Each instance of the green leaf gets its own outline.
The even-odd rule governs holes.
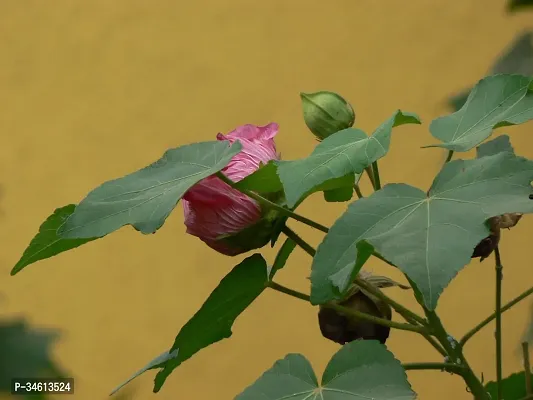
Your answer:
[[[166,351],[157,357],[150,361],[147,365],[136,372],[130,377],[125,381],[119,385],[111,392],[110,396],[113,396],[115,394],[126,385],[145,372],[152,369],[160,368],[164,367],[165,363],[174,358],[178,356],[179,348],[171,352]]]
[[[291,239],[287,238],[278,252],[273,265],[268,274],[269,280],[273,279],[275,273],[284,267],[290,255],[296,247],[296,243]]]
[[[67,221],[59,230],[59,235],[63,238],[88,238],[104,236],[128,224],[144,234],[154,233],[159,229],[186,191],[201,180],[222,170],[228,163],[242,148],[238,140],[228,147],[228,141],[216,141],[191,144],[166,151],[162,158],[149,166],[127,176],[107,182],[90,192],[84,200],[80,203]]]
[[[283,191],[283,186],[277,174],[277,167],[272,160],[267,163],[254,172],[235,184],[235,187],[240,190],[250,190],[259,193],[273,193]]]
[[[526,392],[525,373],[523,372],[513,374],[502,380],[502,386],[503,398],[506,400],[520,400],[526,397]],[[485,387],[487,391],[491,396],[492,399],[497,399],[497,389],[496,382],[491,381],[487,383]]]
[[[350,200],[353,196],[353,190],[354,192],[353,186],[346,186],[335,189],[324,191],[324,199],[328,202],[345,202]]]
[[[463,267],[469,263],[475,246],[490,233],[484,222],[491,217],[511,212],[533,213],[533,203],[528,197],[532,191],[530,183],[533,179],[533,162],[508,152],[471,160],[457,160],[447,163],[436,178],[427,194],[417,188],[404,184],[390,184],[368,197],[353,202],[346,211],[334,224],[318,248],[312,264],[311,284],[311,300],[313,304],[321,304],[336,298],[330,278],[341,271],[346,275],[359,256],[357,246],[364,240],[386,259],[400,268],[416,285],[423,296],[425,305],[433,310],[442,291]]]
[[[251,386],[235,398],[235,400],[279,400],[283,399],[300,400],[346,400],[350,399],[359,400],[367,399],[382,400],[410,400],[416,398],[416,394],[412,391],[405,372],[399,361],[395,359],[393,354],[377,341],[358,341],[345,344],[332,358],[325,369],[320,386],[309,361],[303,356],[299,354],[289,354],[283,359],[276,362],[272,368],[267,371]]]
[[[513,42],[497,60],[492,67],[489,75],[502,74],[508,74],[533,75],[533,59],[532,32],[525,32],[517,37]],[[458,94],[449,99],[449,103],[455,111],[458,111],[465,103],[472,88],[470,88]]]
[[[159,371],[155,379],[154,392],[158,392],[169,375],[184,361],[188,359],[202,349],[225,338],[229,338],[232,334],[231,327],[236,319],[264,290],[268,281],[266,261],[258,254],[254,254],[240,263],[224,278],[195,315],[185,324],[178,334],[172,347],[169,351],[169,354],[179,349],[178,355],[165,363],[163,369]]]
[[[60,373],[50,354],[50,347],[58,340],[59,336],[58,332],[50,330],[39,330],[30,328],[24,320],[18,320],[14,321],[0,321],[0,392],[11,392],[11,379],[15,378],[28,377],[41,378],[60,377]]]
[[[533,94],[530,89],[532,78],[519,75],[502,75],[489,76],[479,81],[470,94],[467,101],[460,110],[450,115],[438,118],[432,121],[430,128],[431,134],[444,143],[424,147],[443,147],[454,151],[463,152],[472,149],[490,136],[493,129],[504,126],[520,124],[533,119]]]
[[[307,193],[317,186],[331,179],[344,177],[349,174],[360,174],[368,165],[387,154],[390,144],[392,128],[400,125],[412,123],[420,124],[419,118],[414,114],[401,112],[399,109],[394,115],[385,122],[369,138],[362,130],[351,128],[340,131],[330,136],[318,144],[310,156],[301,160],[289,161],[278,161],[278,174],[284,187],[288,206],[292,207]]]
[[[502,135],[490,141],[486,142],[482,144],[476,148],[476,157],[479,158],[487,156],[491,156],[503,152],[509,152],[514,154],[514,150],[510,142],[510,139],[508,135]]]
[[[510,0],[509,2],[508,0],[507,8],[509,12],[513,12],[518,11],[529,8],[529,7],[533,6],[533,0]]]
[[[58,229],[74,211],[76,206],[72,204],[55,210],[39,228],[39,232],[32,240],[20,259],[11,271],[11,275],[15,275],[27,266],[40,260],[52,257],[62,252],[76,248],[98,238],[78,239],[62,239],[57,233]]]

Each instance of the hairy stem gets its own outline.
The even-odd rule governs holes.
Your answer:
[[[424,363],[408,363],[402,364],[403,368],[407,371],[408,370],[443,370],[449,372],[456,373],[460,373],[466,368],[463,366],[451,363],[422,362]]]
[[[496,318],[496,313],[493,313],[469,331],[465,335],[460,341],[461,346],[464,346],[468,340],[470,340],[474,335],[491,322]],[[510,309],[518,303],[526,298],[532,294],[533,294],[533,286],[509,302],[501,308],[502,315],[506,311]]]
[[[305,224],[323,232],[327,233],[329,229],[326,227],[318,223],[300,215],[265,198],[261,196],[254,192],[244,189],[240,189],[236,187],[234,182],[225,176],[222,172],[218,172],[216,176],[228,185],[255,200],[259,203],[265,206],[275,209],[280,212],[280,213],[299,221]]]
[[[502,325],[501,318],[502,314],[501,309],[502,276],[502,271],[503,267],[501,263],[501,259],[498,245],[495,249],[495,255],[496,287],[496,299],[495,312],[496,316],[495,320],[496,324],[495,336],[496,346],[496,374],[497,378],[496,382],[497,394],[497,400],[502,400],[503,396],[502,379],[503,379],[502,372]]]
[[[282,229],[282,231],[287,237],[291,239],[305,251],[312,257],[316,254],[316,250],[303,239],[295,232],[292,229],[285,225]]]
[[[378,162],[376,161],[375,160],[372,164],[372,168],[374,176],[374,181],[375,183],[374,188],[376,191],[381,189],[380,174],[379,176]]]
[[[354,184],[354,189],[359,199],[363,198],[364,197],[360,189],[360,186],[358,184]]]
[[[333,309],[340,313],[360,319],[375,323],[384,326],[401,330],[410,331],[421,333],[426,331],[424,327],[400,323],[377,317],[334,303],[327,304],[321,306]],[[296,298],[306,301],[310,303],[310,297],[305,294],[286,287],[270,280],[267,285],[272,289]]]
[[[439,318],[435,312],[423,307],[430,326],[434,330],[432,332],[448,354],[450,361],[464,368],[459,372],[457,372],[464,380],[473,395],[475,400],[490,400],[490,398],[481,382],[473,372],[463,354],[461,345],[454,341],[450,340],[450,336],[448,335]]]

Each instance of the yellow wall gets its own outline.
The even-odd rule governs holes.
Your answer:
[[[106,0],[2,0],[0,4],[0,181],[4,190],[1,206],[0,292],[6,297],[0,305],[2,314],[29,316],[33,324],[60,328],[65,333],[54,354],[76,377],[78,400],[103,399],[115,385],[172,344],[174,336],[238,259],[223,258],[185,233],[180,207],[156,235],[142,236],[128,227],[102,240],[32,266],[15,277],[7,275],[41,223],[56,207],[79,201],[94,186],[144,166],[158,158],[165,149],[193,141],[213,140],[215,135],[245,123],[264,124],[274,120],[282,126],[277,142],[285,159],[306,156],[316,143],[303,124],[298,95],[300,91],[332,90],[340,92],[355,105],[358,127],[370,131],[399,108],[419,113],[425,125],[399,128],[394,134],[392,152],[381,164],[382,179],[427,187],[444,158],[441,150],[418,148],[434,142],[428,132],[429,121],[445,112],[445,96],[479,79],[502,48],[528,24],[531,14],[505,16],[503,1],[472,0],[456,1],[271,0],[262,2],[247,0],[144,1]],[[150,372],[133,383],[136,399],[231,399],[287,352],[302,352],[320,371],[338,347],[320,337],[315,310],[296,300],[268,291],[235,323],[234,337],[205,350],[177,370],[157,397],[150,394],[154,374]],[[454,282],[441,299],[441,312],[445,323],[456,337],[493,310],[493,267],[490,260],[484,263],[473,262]],[[505,300],[532,284],[530,251],[533,225],[528,217],[503,238]],[[470,399],[460,379],[436,372],[412,372],[408,376],[422,400]],[[504,316],[505,338],[504,370],[507,375],[521,367],[515,351],[529,311],[527,302]],[[393,333],[388,345],[403,362],[439,361],[439,356],[413,333]],[[493,328],[489,327],[470,343],[467,352],[477,372],[483,371],[486,380],[494,378]],[[309,259],[299,249],[278,280],[301,290],[308,290]],[[346,205],[326,205],[318,195],[300,208],[302,213],[330,225]],[[533,157],[532,124],[508,130],[521,155]],[[292,222],[292,226],[317,244],[321,236]],[[372,260],[371,269],[401,279],[396,272]],[[388,293],[412,306],[409,294],[393,289]]]

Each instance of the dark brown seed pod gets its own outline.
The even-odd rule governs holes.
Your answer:
[[[508,213],[502,215],[490,218],[488,224],[491,234],[487,237],[480,241],[473,251],[471,258],[476,258],[480,257],[481,262],[491,254],[499,243],[501,235],[501,229],[509,229],[517,225],[523,214],[521,213]]]
[[[322,335],[326,338],[342,345],[349,342],[359,339],[370,340],[377,340],[383,344],[385,343],[389,336],[390,328],[380,325],[348,315],[341,313],[326,306],[321,306],[318,315],[319,324]],[[357,288],[353,292],[346,300],[336,303],[348,308],[378,317],[391,320],[392,316],[392,311],[389,305],[363,290]]]

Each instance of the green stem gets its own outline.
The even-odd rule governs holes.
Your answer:
[[[376,187],[373,170],[371,166],[365,168],[365,172],[366,172],[372,185],[372,186],[374,189],[374,191]]]
[[[376,297],[389,304],[401,315],[415,321],[423,326],[427,326],[427,321],[423,318],[392,299],[383,293],[382,291],[367,283],[363,280],[357,277],[354,281],[357,285],[364,289]]]
[[[444,363],[428,362],[423,363],[408,363],[402,364],[403,368],[407,371],[408,370],[444,370],[448,372],[461,373],[464,368],[463,366],[451,363]]]
[[[526,389],[526,394],[529,395],[533,394],[532,384],[531,377],[531,369],[529,355],[529,346],[528,342],[522,342],[523,360],[525,377]]]
[[[449,150],[448,153],[447,157],[445,161],[445,164],[449,162],[452,159],[454,152],[453,150]]]
[[[282,229],[282,231],[286,236],[292,240],[298,245],[312,257],[316,254],[316,250],[303,239],[295,232],[292,229],[285,225]]]
[[[272,289],[288,295],[305,301],[310,303],[310,296],[309,296],[305,294],[289,288],[272,281],[269,281],[267,285],[268,285],[268,287]]]
[[[375,323],[384,326],[401,330],[417,332],[421,333],[426,331],[424,327],[400,323],[377,317],[334,303],[328,303],[321,306],[333,309],[342,314]],[[267,285],[272,289],[296,298],[301,299],[310,303],[310,297],[305,294],[286,287],[270,280]]]
[[[491,315],[481,322],[468,332],[465,335],[460,341],[461,346],[464,346],[468,340],[470,340],[474,335],[491,322],[496,318],[496,313],[491,314]],[[533,294],[533,286],[509,302],[500,309],[502,314],[524,299]]]
[[[280,213],[299,221],[305,224],[323,232],[327,233],[329,229],[326,227],[318,223],[300,215],[269,200],[261,196],[254,192],[245,189],[241,189],[236,186],[235,182],[226,177],[222,172],[218,172],[216,176],[228,185],[255,200],[261,204],[268,207],[275,209],[280,212]]]
[[[375,160],[372,164],[373,173],[374,177],[375,185],[374,187],[376,191],[381,189],[380,174],[379,176],[378,162],[376,161]]]
[[[362,193],[358,184],[354,184],[354,189],[359,199],[364,197]]]
[[[496,291],[496,304],[495,308],[496,318],[496,329],[495,333],[496,349],[496,374],[497,378],[496,382],[497,392],[497,400],[502,400],[503,396],[503,392],[502,381],[503,377],[502,372],[502,325],[501,318],[502,314],[501,309],[502,276],[502,271],[503,267],[501,263],[501,259],[498,245],[495,249]]]
[[[439,318],[435,312],[423,307],[430,326],[433,330],[434,335],[447,352],[451,361],[463,367],[463,368],[458,374],[462,376],[465,382],[474,396],[475,400],[490,400],[489,396],[480,380],[476,376],[468,364],[468,363],[462,352],[462,347],[456,342],[450,342],[449,337]]]

